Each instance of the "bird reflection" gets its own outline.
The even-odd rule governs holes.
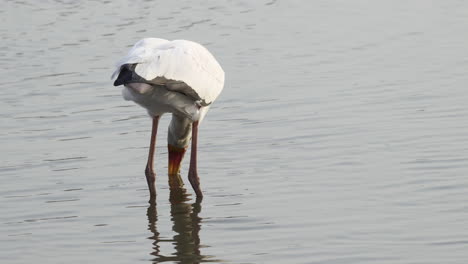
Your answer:
[[[152,259],[153,263],[171,262],[184,263],[193,263],[210,262],[215,260],[210,256],[205,256],[200,254],[200,239],[199,235],[201,218],[198,216],[201,210],[201,199],[197,199],[194,203],[190,203],[189,195],[187,194],[180,181],[176,179],[176,182],[170,182],[171,189],[170,192],[171,211],[172,230],[176,233],[172,239],[161,239],[157,227],[158,216],[156,203],[155,199],[150,201],[150,204],[147,210],[147,214],[149,223],[148,225],[152,235],[149,239],[153,240],[153,252],[150,254],[156,257]],[[161,251],[161,247],[162,243],[169,243],[174,245],[175,252],[164,255]]]

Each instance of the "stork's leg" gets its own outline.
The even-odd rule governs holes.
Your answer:
[[[191,184],[196,194],[199,198],[203,197],[203,195],[200,188],[200,184],[198,175],[197,170],[197,151],[198,129],[198,121],[192,123],[192,137],[191,154],[189,170],[188,177]]]
[[[153,160],[155,149],[158,124],[160,116],[154,116],[152,120],[152,130],[150,144],[149,150],[148,159],[146,167],[145,172],[146,177],[150,194],[152,198],[156,196],[155,183],[155,174],[153,168]]]

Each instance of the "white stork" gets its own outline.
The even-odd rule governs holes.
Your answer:
[[[172,118],[168,131],[168,146],[169,158],[168,173],[171,181],[172,177],[179,178],[180,164],[191,139],[191,153],[188,177],[197,197],[202,197],[197,169],[197,144],[198,126],[205,116],[211,105],[223,89],[224,81],[224,71],[209,51],[200,44],[185,40],[176,40],[172,41],[156,38],[144,38],[136,43],[124,58],[117,63],[117,67],[111,78],[118,76],[113,86],[123,85],[122,94],[125,100],[130,100],[145,108],[152,119],[152,130],[148,158],[145,173],[151,197],[156,196],[155,183],[155,174],[153,168],[153,160],[158,123],[161,115],[165,113],[172,113]]]

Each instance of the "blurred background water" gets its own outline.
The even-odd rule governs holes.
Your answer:
[[[5,263],[152,263],[393,263],[468,263],[468,74],[468,3],[464,1],[369,1],[274,1],[153,1],[3,0],[0,4],[0,122],[0,182],[0,262]],[[214,54],[227,73],[225,89],[201,126],[199,145],[199,173],[206,198],[200,203],[193,199],[191,187],[186,194],[169,193],[167,180],[166,132],[169,116],[164,117],[160,127],[155,165],[157,174],[157,203],[149,206],[144,170],[151,124],[143,109],[124,100],[109,79],[115,62],[138,40],[144,37],[193,40],[203,44]],[[185,180],[188,167],[186,159],[181,169]]]

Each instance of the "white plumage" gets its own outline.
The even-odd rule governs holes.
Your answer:
[[[123,65],[138,63],[134,71],[145,80],[160,84],[165,84],[169,90],[180,91],[189,94],[195,93],[202,100],[204,105],[209,105],[217,98],[223,89],[224,81],[224,72],[219,64],[209,51],[200,44],[186,40],[179,40],[169,41],[164,39],[154,38],[146,38],[137,42],[125,57],[117,63],[117,68],[111,77],[114,78],[120,71]],[[181,84],[182,81],[186,85]]]

